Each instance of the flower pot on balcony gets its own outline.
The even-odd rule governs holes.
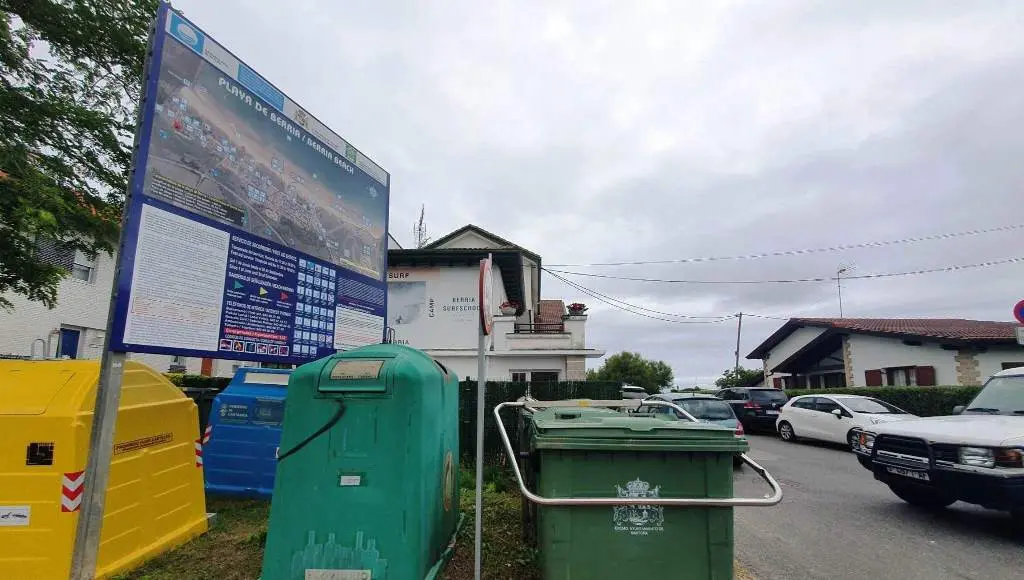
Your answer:
[[[515,314],[516,312],[516,308],[514,307],[501,307],[500,310],[501,314],[505,316],[511,316]]]

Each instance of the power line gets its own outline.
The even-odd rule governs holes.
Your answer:
[[[849,244],[806,249],[786,250],[758,253],[727,256],[697,257],[676,259],[567,264],[548,264],[554,267],[586,267],[609,266],[645,265],[692,263],[737,260],[754,260],[775,257],[846,251],[855,249],[874,248],[956,238],[1024,229],[1024,223],[989,228],[905,238],[900,239]]]
[[[586,291],[593,297],[598,298],[603,298],[623,305],[627,307],[644,311],[664,316],[686,319],[705,319],[712,320],[716,322],[722,319],[729,319],[735,317],[735,315],[701,316],[695,315],[687,315],[665,312],[651,309],[624,301],[607,295],[560,277],[555,274],[550,274],[575,287]]]
[[[629,304],[624,302],[613,299],[606,299],[599,293],[576,283],[555,273],[548,272],[554,277],[583,293],[588,295],[606,304],[629,313],[651,319],[679,324],[711,324],[723,322],[734,317],[732,315],[714,320],[680,320],[655,316],[641,312],[616,304],[616,301],[625,304]],[[650,310],[634,305],[629,305],[635,308],[646,310]]]
[[[749,312],[743,312],[744,316],[752,317],[761,319],[776,320],[786,321],[790,320],[790,318],[774,316],[757,314],[747,313]]]
[[[684,284],[704,284],[708,285],[723,284],[785,284],[835,282],[836,276],[788,279],[742,280],[704,280],[666,279],[620,276],[561,270],[544,267],[542,269],[553,275],[556,273],[568,275],[631,281]],[[909,271],[843,276],[843,280],[873,279],[897,277],[984,268],[1007,264],[1024,262],[1024,257],[1015,257],[978,263]]]

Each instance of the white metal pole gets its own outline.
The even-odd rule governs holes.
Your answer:
[[[154,37],[164,7],[160,7],[150,24],[145,68],[142,78],[143,94],[136,111],[136,129],[132,152],[132,171],[128,174],[126,194],[123,204],[118,252],[114,258],[115,268],[110,297],[99,376],[96,393],[80,510],[78,518],[69,574],[71,580],[92,580],[95,576],[104,515],[104,503],[108,484],[126,353],[110,351],[125,239],[124,231],[132,197],[132,183],[134,179],[140,138],[140,130],[145,102],[145,87],[149,79]]]
[[[476,428],[476,485],[475,508],[475,543],[474,576],[475,580],[481,580],[482,562],[482,501],[483,479],[484,444],[485,396],[486,372],[486,337],[481,324],[479,333],[478,354]]]

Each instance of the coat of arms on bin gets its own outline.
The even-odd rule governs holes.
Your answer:
[[[635,536],[645,536],[652,532],[662,532],[664,521],[664,506],[644,505],[624,505],[622,506],[613,506],[613,518],[615,531],[628,533]],[[624,498],[659,498],[660,486],[656,486],[652,489],[650,483],[637,479],[627,482],[625,488],[616,485],[617,497]]]

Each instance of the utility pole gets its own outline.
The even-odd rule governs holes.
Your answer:
[[[739,312],[736,316],[738,321],[737,328],[736,344],[735,357],[735,369],[738,371],[740,367],[739,356],[740,358],[740,345],[743,313]]]
[[[847,272],[847,266],[840,266],[837,271],[837,277],[836,275],[839,307],[839,317],[843,318],[842,292],[841,287],[841,275]]]

